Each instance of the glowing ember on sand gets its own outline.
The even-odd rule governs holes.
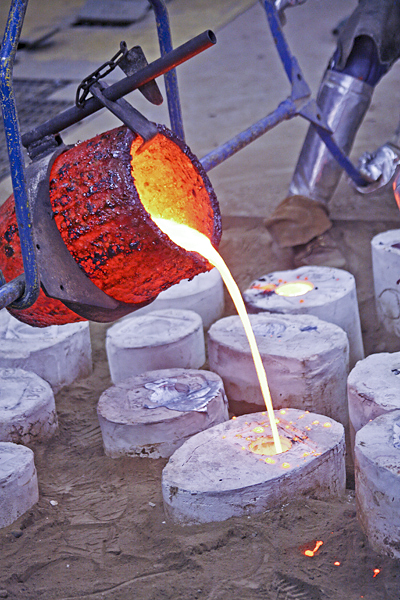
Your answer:
[[[323,545],[323,541],[317,541],[313,550],[306,550],[303,552],[305,556],[312,557],[314,557],[319,548]]]
[[[276,451],[276,454],[282,453],[282,446],[278,433],[273,412],[273,408],[269,389],[267,379],[255,338],[239,289],[222,258],[212,245],[209,239],[204,235],[186,225],[165,219],[152,215],[152,219],[161,230],[168,235],[171,240],[179,246],[190,252],[196,252],[200,254],[213,265],[218,269],[232,298],[242,322],[249,342],[261,388],[271,425],[272,435]]]

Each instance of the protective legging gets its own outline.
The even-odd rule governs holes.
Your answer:
[[[366,35],[362,35],[355,38],[352,50],[343,69],[337,69],[335,65],[338,50],[333,56],[329,68],[334,71],[341,72],[363,81],[371,86],[375,86],[387,71],[388,67],[380,62],[377,48],[373,39]]]

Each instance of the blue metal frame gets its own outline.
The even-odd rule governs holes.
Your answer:
[[[28,0],[15,0],[11,6],[1,47],[0,62],[0,97],[7,147],[9,156],[17,222],[18,224],[25,275],[24,279],[18,278],[8,283],[2,279],[0,290],[0,309],[12,303],[12,307],[22,309],[31,306],[38,297],[40,284],[35,252],[32,223],[27,194],[24,161],[19,126],[12,85],[12,75],[15,56],[19,40]]]
[[[171,130],[181,139],[185,140],[177,78],[176,69],[172,69],[164,75]],[[168,14],[164,0],[149,0],[155,13],[160,51],[162,57],[173,50],[172,41]]]
[[[284,120],[289,119],[297,115],[301,116],[309,121],[316,128],[317,132],[336,160],[358,186],[364,186],[369,183],[353,165],[346,155],[338,146],[332,136],[333,132],[319,113],[319,109],[314,99],[310,99],[311,93],[295,57],[291,55],[289,47],[283,34],[278,13],[272,0],[260,0],[265,10],[271,32],[280,58],[291,85],[291,96],[280,104],[273,112],[202,158],[201,162],[206,171],[215,167]]]
[[[0,308],[10,305],[20,309],[27,308],[35,302],[39,293],[40,284],[34,244],[32,223],[27,194],[24,161],[19,126],[13,92],[12,79],[13,66],[28,0],[11,0],[11,6],[1,47],[0,62],[0,102],[2,111],[10,164],[16,214],[20,238],[24,269],[24,274],[7,283],[0,271]],[[273,0],[260,0],[265,10],[271,32],[281,60],[291,85],[291,96],[285,100],[271,113],[201,159],[202,164],[206,171],[215,167],[284,120],[300,115],[314,125],[319,135],[340,165],[359,187],[370,183],[361,175],[334,141],[331,130],[320,114],[315,100],[310,99],[311,93],[295,58],[291,55],[289,47],[283,34],[279,18]],[[184,133],[176,72],[174,68],[164,75],[171,129],[179,138],[184,139]],[[168,15],[164,0],[149,0],[154,10],[161,54],[162,58],[172,50],[171,34]]]
[[[309,120],[338,163],[358,186],[366,185],[370,182],[364,178],[352,164],[345,153],[338,147],[332,136],[332,131],[319,113],[319,108],[314,100],[310,100],[301,108],[297,110],[297,114]],[[281,60],[293,89],[296,77],[301,79],[304,83],[304,78],[296,61],[296,66],[294,66],[295,57],[291,56],[289,48],[283,34],[278,14],[274,4],[273,0],[260,0],[265,9],[271,32],[273,37]]]

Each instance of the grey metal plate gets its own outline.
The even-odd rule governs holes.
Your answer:
[[[146,0],[88,0],[77,14],[75,23],[84,22],[109,25],[126,23],[127,24],[140,20],[145,17],[149,9],[149,2]]]

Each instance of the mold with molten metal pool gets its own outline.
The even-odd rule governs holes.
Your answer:
[[[247,309],[251,313],[267,312],[285,314],[309,314],[339,326],[346,332],[349,340],[349,363],[351,368],[360,360],[364,358],[364,353],[360,320],[357,300],[355,280],[352,274],[344,270],[323,266],[317,266],[311,265],[298,268],[293,270],[277,271],[267,274],[252,282],[249,287],[243,294]]]
[[[283,409],[275,412],[280,437],[287,450],[278,455],[269,450],[271,434],[268,418],[265,412],[238,417],[195,435],[182,445],[173,455],[163,471],[162,482],[163,499],[166,515],[173,521],[183,525],[225,520],[233,516],[243,516],[267,510],[303,496],[311,496],[317,499],[325,499],[342,496],[345,491],[345,452],[344,429],[342,425],[327,417],[295,409]]]

